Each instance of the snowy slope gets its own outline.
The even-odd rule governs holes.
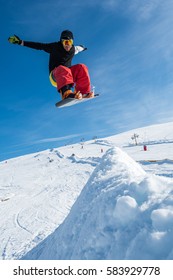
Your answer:
[[[18,258],[34,246],[43,239],[57,227],[63,220],[68,213],[76,198],[87,181],[92,171],[97,163],[97,159],[91,160],[85,160],[84,163],[76,164],[72,159],[61,155],[56,149],[53,150],[9,160],[0,164],[0,239],[0,255],[2,259],[14,259]]]
[[[18,259],[22,257],[26,259],[152,259],[172,259],[173,237],[173,199],[172,195],[173,189],[173,123],[159,125],[138,129],[107,138],[94,140],[84,143],[83,147],[79,144],[59,148],[10,160],[0,163],[0,212],[1,216],[0,227],[0,251],[1,259]],[[139,145],[134,147],[131,137],[134,133],[138,134]],[[147,151],[143,150],[143,143],[147,144]]]

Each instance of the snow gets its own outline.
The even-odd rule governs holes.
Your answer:
[[[1,259],[30,259],[51,260],[62,259],[83,260],[87,259],[106,260],[114,259],[137,260],[145,259],[154,260],[173,260],[173,123],[169,123],[141,128],[103,139],[97,139],[81,144],[80,143],[12,159],[0,163],[0,253]],[[134,133],[138,134],[138,145],[134,145],[131,137]],[[147,144],[147,152],[143,148],[143,144]]]

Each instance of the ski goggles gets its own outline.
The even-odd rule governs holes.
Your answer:
[[[63,45],[66,46],[67,45],[72,46],[73,44],[73,39],[63,39],[61,40]]]

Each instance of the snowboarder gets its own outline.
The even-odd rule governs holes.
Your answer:
[[[91,90],[90,79],[87,66],[82,64],[71,65],[74,55],[82,51],[88,50],[83,45],[75,46],[73,44],[73,33],[68,30],[64,30],[61,34],[59,42],[47,43],[41,43],[21,40],[18,36],[15,35],[8,38],[8,41],[13,44],[17,44],[38,50],[43,50],[50,54],[49,63],[49,77],[52,85],[57,87],[58,92],[60,92],[62,99],[70,98],[68,97],[79,99],[86,98],[90,98],[94,96],[94,94]]]

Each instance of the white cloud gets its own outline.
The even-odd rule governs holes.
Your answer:
[[[82,136],[79,134],[71,134],[73,135],[61,136],[63,137],[48,138],[37,140],[32,142],[31,144],[38,144],[45,143],[56,142],[64,140],[74,139],[74,138]]]

